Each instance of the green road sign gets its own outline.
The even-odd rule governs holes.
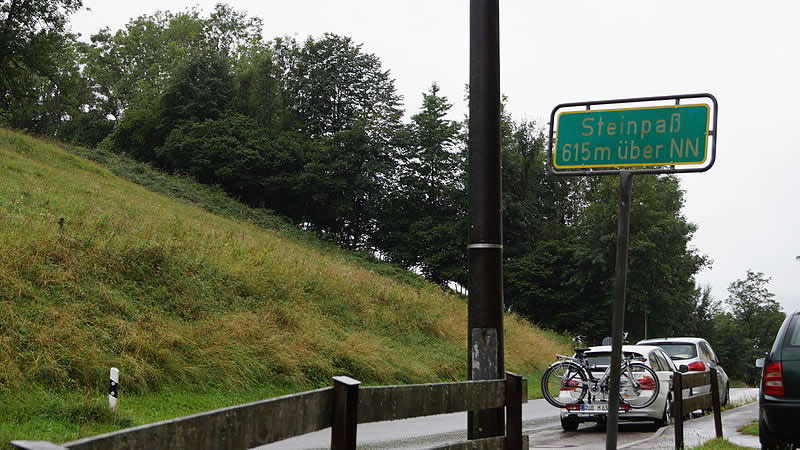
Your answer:
[[[706,161],[709,118],[709,106],[705,104],[695,104],[622,109],[566,111],[559,114],[553,163],[556,169],[637,166],[654,166],[688,164],[701,164]]]

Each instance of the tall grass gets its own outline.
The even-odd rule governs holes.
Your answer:
[[[60,145],[46,142],[0,128],[0,366],[0,396],[40,389],[87,395],[104,391],[109,366],[120,368],[124,393],[146,393],[168,388],[196,391],[242,390],[258,386],[289,386],[294,391],[328,384],[331,376],[345,374],[371,384],[409,383],[465,379],[466,304],[463,299],[401,271],[320,243],[266,212],[252,212],[216,191],[182,178],[175,179],[113,154],[93,154],[98,161],[118,159],[115,167],[129,178],[137,172],[147,188],[123,179],[102,166],[65,151]],[[506,368],[525,374],[534,373],[548,363],[553,353],[566,351],[567,342],[556,335],[535,328],[515,316],[506,317]],[[118,427],[113,418],[98,418]],[[72,148],[89,156],[91,151]]]

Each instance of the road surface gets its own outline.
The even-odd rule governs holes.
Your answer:
[[[433,447],[466,439],[466,413],[453,413],[402,420],[362,424],[358,426],[358,449],[416,449]],[[530,401],[523,405],[523,432],[529,436],[531,448],[605,448],[605,430],[591,423],[583,423],[576,432],[564,432],[561,428],[559,418],[559,410],[547,404],[544,399]],[[618,436],[618,448],[653,448],[648,444],[643,444],[657,437],[658,431],[651,423],[621,423]],[[265,446],[258,447],[259,450],[318,449],[330,449],[331,428],[289,439]],[[756,400],[758,389],[739,389],[731,388],[731,402],[735,403]]]

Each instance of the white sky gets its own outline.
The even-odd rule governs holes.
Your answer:
[[[748,268],[771,277],[770,289],[787,312],[800,308],[800,262],[794,259],[800,252],[797,236],[800,226],[797,196],[800,161],[800,120],[792,113],[800,99],[800,25],[800,3],[788,1],[751,2],[737,1],[560,1],[500,0],[501,64],[501,90],[509,99],[509,109],[515,119],[528,118],[545,126],[553,106],[565,102],[708,92],[719,100],[719,137],[716,165],[708,172],[681,176],[686,195],[685,216],[699,227],[692,244],[714,260],[713,268],[700,273],[698,282],[711,284],[716,299],[725,300],[729,283],[744,276]],[[350,36],[368,52],[376,54],[395,79],[399,93],[404,95],[406,112],[412,114],[420,108],[421,94],[435,81],[454,106],[453,118],[461,119],[468,108],[463,99],[468,76],[469,0],[230,0],[226,3],[263,19],[265,39],[294,34],[299,40],[329,32]],[[91,10],[74,15],[71,26],[85,38],[106,26],[116,31],[131,18],[161,10],[178,11],[195,4],[208,12],[216,1],[146,0],[83,0]]]

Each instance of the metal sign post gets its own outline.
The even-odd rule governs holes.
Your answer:
[[[622,350],[625,296],[626,292],[628,246],[629,238],[630,211],[632,191],[632,172],[623,170],[620,174],[620,200],[618,218],[617,239],[615,296],[612,317],[612,340],[611,369],[609,393],[619,393],[620,383],[620,370],[622,362],[621,354]],[[618,414],[620,399],[618,395],[609,394],[609,411],[607,419],[606,449],[616,449],[617,443],[617,436]]]
[[[620,199],[618,218],[614,300],[612,314],[612,346],[606,445],[607,450],[616,449],[620,399],[619,392],[621,371],[631,200],[633,174],[666,174],[700,172],[709,170],[715,162],[717,135],[717,100],[710,94],[683,95],[568,103],[559,105],[551,112],[548,154],[548,170],[555,175],[591,176],[598,175],[620,175]],[[602,110],[591,110],[592,106],[614,104],[663,102],[674,101],[674,105],[663,105]],[[553,136],[558,110],[583,106],[584,110],[568,110],[559,114],[557,122],[558,134]],[[708,103],[681,105],[683,99],[707,99]],[[708,137],[713,137],[710,156],[708,152]],[[713,105],[713,129],[708,129]],[[620,169],[637,166],[637,169]]]

